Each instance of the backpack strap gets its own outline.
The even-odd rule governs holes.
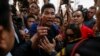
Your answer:
[[[80,46],[80,44],[84,42],[84,41],[88,39],[83,39],[81,40],[74,45],[71,52],[71,56],[74,56],[75,54],[76,49]]]

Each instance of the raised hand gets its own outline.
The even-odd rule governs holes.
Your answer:
[[[46,36],[44,39],[40,40],[40,44],[38,46],[44,50],[48,53],[50,53],[55,50],[56,43],[54,39],[52,41],[54,42],[50,43],[49,41]]]

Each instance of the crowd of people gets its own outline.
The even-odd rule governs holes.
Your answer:
[[[19,0],[19,5],[18,3],[19,9],[19,11],[17,11],[15,6],[16,4],[15,2],[14,5],[9,5],[8,2],[10,0],[0,0],[0,56],[99,56],[100,54],[100,33],[100,6],[98,2],[97,5],[99,8],[97,11],[96,6],[92,6],[88,9],[82,7],[82,5],[79,5],[78,9],[74,11],[71,11],[71,9],[65,10],[67,11],[64,16],[63,18],[61,14],[55,14],[55,8],[53,4],[48,2],[46,2],[42,7],[40,11],[40,8],[36,1],[26,0],[28,1],[24,3]],[[68,9],[70,7],[69,5]],[[41,11],[41,13],[39,12]],[[96,1],[95,2],[96,4]]]

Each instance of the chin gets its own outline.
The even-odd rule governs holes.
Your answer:
[[[0,56],[5,56],[8,52],[5,50],[0,48]]]
[[[47,24],[46,22],[46,25],[51,26],[52,24],[52,22],[48,22]]]

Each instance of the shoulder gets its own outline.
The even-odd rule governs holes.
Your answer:
[[[59,30],[59,28],[56,24],[52,24],[52,26],[55,30]]]
[[[32,28],[33,27],[37,27],[38,23],[33,23],[31,27]]]
[[[88,30],[93,30],[91,29],[85,25],[83,23],[82,27],[83,29]]]

